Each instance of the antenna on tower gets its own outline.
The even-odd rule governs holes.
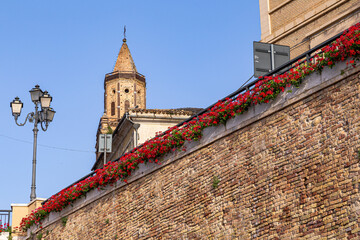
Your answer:
[[[126,42],[126,25],[124,25],[124,37],[123,41]]]

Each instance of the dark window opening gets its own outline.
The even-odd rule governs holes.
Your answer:
[[[126,100],[125,103],[125,112],[128,112],[128,110],[130,106],[130,104],[128,100]]]
[[[114,116],[115,114],[115,102],[112,102],[111,105],[111,116]]]

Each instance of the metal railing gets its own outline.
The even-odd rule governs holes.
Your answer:
[[[9,210],[0,210],[0,225],[4,226],[3,227],[8,224],[9,224],[9,226],[11,225],[10,218],[11,212],[13,211]]]
[[[262,77],[282,74],[288,71],[292,68],[297,64],[300,64],[305,62],[309,62],[311,58],[312,58],[317,54],[321,54],[321,48],[325,47],[334,41],[342,35],[343,31],[339,33],[320,44],[282,65]],[[260,79],[255,79],[255,80],[241,87],[237,90],[218,101],[226,101],[227,98],[234,99],[238,95],[247,91],[251,90]],[[187,123],[210,110],[210,109],[216,105],[216,102],[203,110],[180,123],[176,125],[178,127],[185,126]],[[95,170],[85,176],[74,182],[64,189],[68,188],[74,185],[91,176],[95,175]],[[136,150],[142,147],[145,144],[142,144],[135,148],[131,151],[122,155],[118,158],[112,161],[116,162],[120,160],[123,156]],[[41,203],[44,204],[49,200],[48,199]],[[164,133],[157,136],[161,136],[165,134],[165,131]],[[60,191],[55,194],[56,196]],[[108,73],[111,75],[112,73]]]

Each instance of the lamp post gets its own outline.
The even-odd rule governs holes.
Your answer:
[[[31,187],[30,202],[36,198],[36,191],[35,193],[36,185],[36,159],[37,143],[38,125],[40,122],[41,130],[46,131],[49,124],[53,119],[55,112],[50,106],[52,99],[50,95],[47,91],[43,92],[37,84],[34,88],[29,91],[31,95],[31,99],[35,106],[35,111],[27,114],[27,116],[24,123],[18,123],[17,120],[21,113],[22,108],[23,104],[17,96],[10,104],[12,112],[13,117],[14,115],[15,123],[19,126],[24,126],[29,119],[29,122],[34,122],[34,126],[33,131],[34,135],[33,146],[33,151],[32,174],[32,182]],[[39,106],[40,105],[41,109],[39,112]]]

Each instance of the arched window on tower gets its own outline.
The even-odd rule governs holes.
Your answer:
[[[128,100],[126,100],[125,103],[125,112],[128,112],[128,110],[130,106],[130,104]]]
[[[112,102],[111,105],[111,116],[114,116],[115,114],[115,102]]]

